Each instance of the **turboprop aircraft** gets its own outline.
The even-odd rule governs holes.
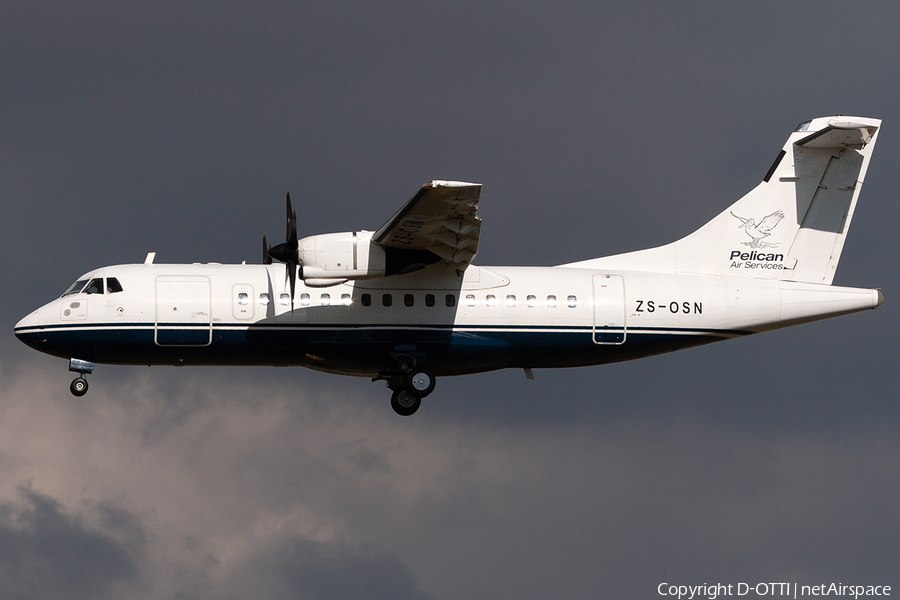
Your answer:
[[[20,320],[15,335],[34,349],[69,360],[69,370],[80,374],[71,384],[72,394],[82,396],[95,363],[165,365],[292,365],[385,381],[392,391],[391,406],[400,415],[412,415],[435,387],[436,377],[521,367],[531,379],[532,369],[585,366],[633,359],[878,307],[884,298],[879,290],[831,286],[881,123],[880,119],[834,116],[808,120],[794,130],[758,186],[695,232],[675,242],[656,248],[548,267],[479,267],[472,264],[479,247],[481,221],[476,214],[482,187],[474,183],[434,180],[425,184],[378,230],[315,235],[298,240],[296,214],[287,195],[287,241],[271,248],[263,236],[263,265],[156,264],[151,252],[144,263],[103,267],[82,275],[59,297]]]

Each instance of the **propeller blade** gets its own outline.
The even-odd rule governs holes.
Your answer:
[[[297,236],[297,216],[290,199],[289,189],[286,193],[286,239],[284,243],[269,247],[264,234],[264,260],[267,260],[266,264],[271,264],[272,259],[285,263],[286,271],[286,284],[289,284],[290,290],[292,312],[293,313],[297,273],[302,277],[302,266],[299,255],[299,246]]]
[[[263,264],[272,264],[272,258],[270,254],[271,246],[267,241],[266,235],[264,232],[263,239]]]
[[[296,273],[297,265],[293,262],[288,262],[286,266],[290,282],[291,309],[292,315],[294,308],[295,289],[296,279]]]
[[[286,243],[293,241],[296,246],[297,239],[297,222],[296,211],[292,209],[289,190],[286,193],[286,206],[287,212],[286,219],[287,223],[286,236]]]

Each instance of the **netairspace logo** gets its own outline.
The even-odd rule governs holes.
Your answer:
[[[839,583],[812,585],[804,585],[788,582],[774,582],[751,584],[746,583],[728,584],[676,585],[665,582],[658,585],[657,591],[660,596],[670,596],[679,600],[688,600],[704,598],[710,600],[727,596],[766,597],[787,597],[791,598],[828,596],[853,598],[891,596],[891,586],[875,585],[846,585]]]

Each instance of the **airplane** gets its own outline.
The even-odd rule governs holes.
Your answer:
[[[534,369],[586,366],[629,360],[874,308],[883,304],[882,291],[831,285],[882,121],[837,115],[804,121],[791,134],[758,186],[690,235],[664,246],[548,267],[480,267],[471,263],[479,248],[481,184],[440,180],[427,181],[380,229],[297,237],[296,212],[287,193],[286,241],[272,248],[263,235],[263,264],[157,264],[151,251],[143,263],[103,267],[86,273],[58,297],[19,321],[14,334],[33,349],[69,360],[69,370],[78,374],[69,387],[75,396],[85,395],[94,364],[167,365],[257,365],[296,366],[383,381],[391,391],[391,406],[398,415],[411,416],[435,387],[436,378],[510,368],[521,368],[530,380]]]

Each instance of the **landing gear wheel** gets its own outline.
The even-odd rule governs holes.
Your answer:
[[[421,403],[421,398],[410,393],[404,389],[398,389],[393,392],[391,399],[391,407],[399,416],[409,416],[415,413],[418,409]]]
[[[70,386],[70,390],[73,395],[77,397],[83,396],[87,393],[88,389],[88,383],[85,377],[78,377],[71,382]]]
[[[428,369],[413,369],[407,376],[405,386],[408,392],[420,398],[428,396],[435,389],[436,381],[434,376]]]

